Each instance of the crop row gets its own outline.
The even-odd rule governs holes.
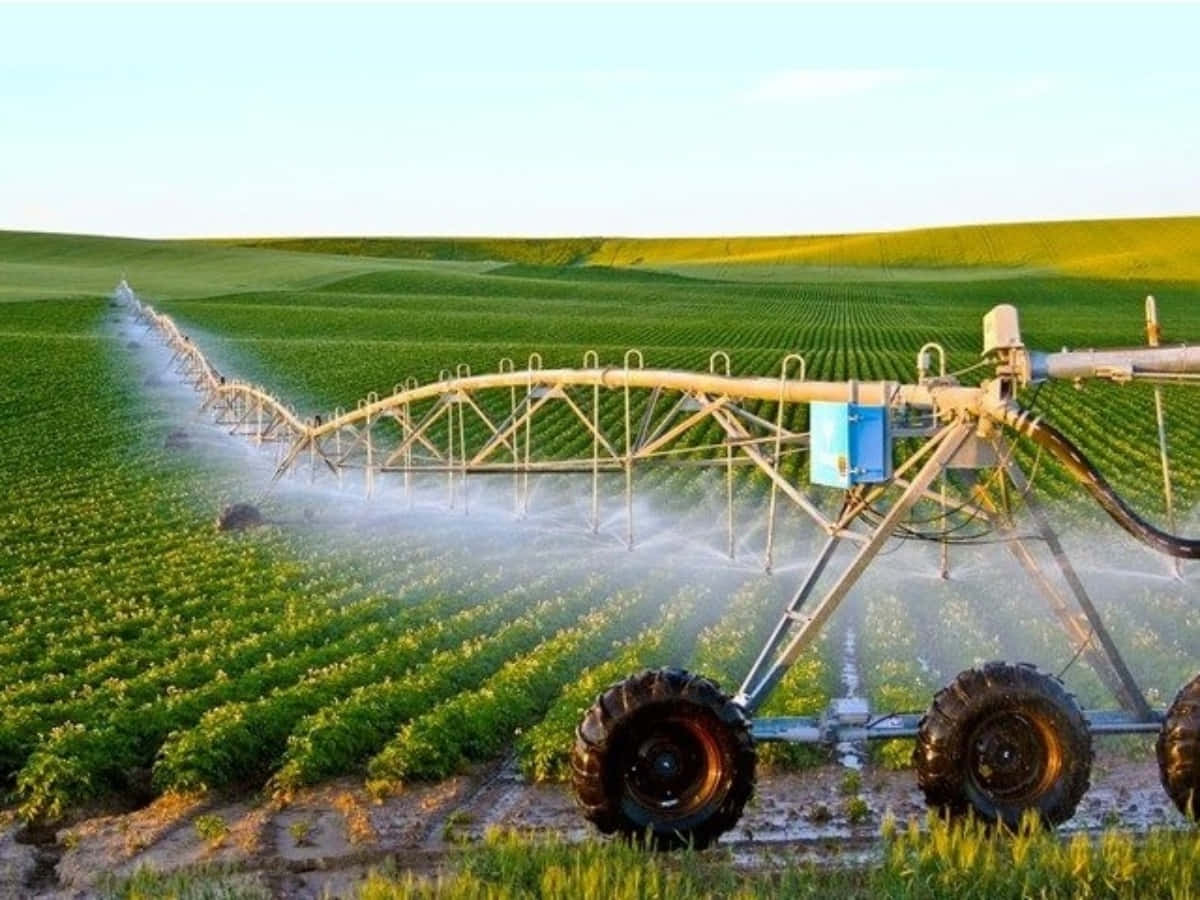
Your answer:
[[[532,781],[561,781],[568,777],[570,757],[575,729],[592,703],[607,687],[643,669],[674,664],[681,659],[690,640],[695,638],[695,603],[693,592],[689,590],[677,595],[664,605],[661,615],[636,635],[620,643],[609,659],[583,669],[577,679],[565,686],[536,724],[521,731],[516,743],[518,760],[525,777]]]
[[[368,784],[375,792],[406,781],[438,779],[454,773],[466,762],[485,760],[498,755],[512,740],[515,731],[535,723],[565,684],[581,670],[612,653],[614,642],[658,611],[662,602],[643,593],[629,598],[619,598],[588,614],[574,627],[563,630],[541,642],[527,654],[514,653],[495,674],[475,689],[458,693],[406,723],[368,763]]]
[[[424,625],[407,628],[395,636],[375,643],[365,652],[344,656],[327,666],[307,672],[298,682],[277,688],[257,699],[230,702],[208,709],[193,727],[172,732],[159,750],[153,771],[156,783],[165,788],[184,789],[207,788],[251,780],[278,755],[297,720],[333,702],[358,687],[401,675],[424,663],[427,657],[494,631],[545,587],[549,578],[492,597],[444,620],[435,616]],[[570,605],[560,602],[558,611],[546,602],[527,615],[540,615],[547,626],[553,622],[555,613],[570,615]]]

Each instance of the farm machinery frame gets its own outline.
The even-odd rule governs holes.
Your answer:
[[[781,498],[810,518],[822,536],[819,550],[737,691],[731,695],[703,676],[676,669],[647,670],[613,686],[597,699],[577,729],[572,765],[575,792],[585,816],[601,830],[646,840],[654,846],[706,845],[734,826],[754,788],[757,743],[775,741],[821,744],[914,738],[917,780],[930,805],[951,814],[972,813],[1010,828],[1031,812],[1051,826],[1070,818],[1089,784],[1093,735],[1155,733],[1162,783],[1179,809],[1191,818],[1200,781],[1200,677],[1186,684],[1168,710],[1152,708],[1067,555],[1016,454],[1021,439],[1058,462],[1119,526],[1150,547],[1177,560],[1200,558],[1200,541],[1179,537],[1139,517],[1068,437],[1018,403],[1020,389],[1050,380],[1154,383],[1168,528],[1175,526],[1163,406],[1157,384],[1200,382],[1200,347],[1160,347],[1156,303],[1147,298],[1147,348],[1042,353],[1025,347],[1014,307],[998,305],[984,318],[983,383],[968,386],[946,371],[946,352],[936,343],[920,348],[915,381],[809,381],[802,356],[787,355],[776,378],[731,375],[728,354],[713,352],[707,372],[646,368],[638,350],[627,351],[620,366],[604,366],[591,350],[580,368],[545,369],[536,353],[522,369],[504,359],[496,373],[474,375],[464,365],[426,385],[409,378],[387,396],[369,395],[353,410],[306,419],[262,388],[223,377],[171,319],[143,303],[123,281],[116,293],[170,347],[172,365],[197,388],[220,424],[277,449],[275,479],[302,469],[331,472],[340,481],[358,471],[369,496],[383,475],[400,482],[410,499],[416,478],[444,477],[449,505],[470,511],[469,475],[510,475],[515,514],[528,511],[531,475],[574,473],[591,476],[590,525],[599,532],[603,485],[622,484],[625,543],[635,546],[635,468],[658,464],[718,469],[725,475],[727,553],[736,553],[735,470],[750,468],[767,484],[764,563],[769,571],[775,554],[777,506]],[[756,713],[890,541],[899,538],[940,543],[942,572],[963,521],[984,523],[998,533],[1075,647],[1116,699],[1118,709],[1082,710],[1059,679],[1028,664],[991,663],[962,672],[936,695],[927,712],[874,714],[861,699],[840,698],[820,717],[761,717]],[[819,495],[800,483],[795,456],[807,453],[809,482],[824,487]]]

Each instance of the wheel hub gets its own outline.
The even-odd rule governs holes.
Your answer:
[[[654,758],[652,763],[654,771],[659,778],[665,779],[669,779],[676,775],[679,769],[679,761],[673,751],[668,749],[658,753]]]
[[[685,721],[669,720],[656,723],[650,731],[631,744],[624,770],[624,782],[629,795],[641,806],[660,815],[667,814],[673,818],[686,816],[705,805],[718,787],[722,767],[719,749],[705,730]]]
[[[1056,766],[1050,744],[1041,727],[1019,712],[1003,711],[984,720],[976,729],[971,740],[968,762],[969,775],[979,789],[996,800],[1017,803],[1034,800],[1053,777]]]

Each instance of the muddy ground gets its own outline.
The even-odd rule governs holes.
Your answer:
[[[435,785],[413,786],[380,802],[370,799],[359,780],[345,779],[300,793],[284,808],[255,798],[234,801],[211,798],[164,797],[138,812],[90,818],[68,828],[38,833],[9,826],[0,838],[0,897],[85,898],[100,895],[106,879],[126,877],[142,866],[167,873],[212,865],[228,869],[238,881],[258,885],[277,897],[347,896],[371,868],[386,866],[430,875],[494,825],[581,840],[591,835],[565,786],[527,784],[510,763],[494,765]],[[831,764],[801,773],[764,774],[745,817],[719,845],[740,867],[768,867],[782,860],[866,862],[877,849],[880,821],[888,810],[902,820],[925,813],[912,773],[864,769],[859,792],[870,810],[865,820],[850,821],[845,767]],[[1093,771],[1093,786],[1065,831],[1098,830],[1112,823],[1139,830],[1157,826],[1184,827],[1185,823],[1163,794],[1154,764],[1103,748]]]

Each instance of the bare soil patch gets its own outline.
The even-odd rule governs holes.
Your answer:
[[[0,896],[93,897],[106,872],[121,879],[145,866],[166,874],[216,864],[282,897],[348,896],[372,868],[384,865],[430,876],[493,826],[581,841],[594,834],[578,813],[568,786],[526,783],[510,760],[434,784],[411,786],[381,800],[371,799],[359,779],[343,779],[298,792],[285,807],[260,799],[225,800],[201,796],[166,796],[133,813],[93,817],[53,835],[53,846],[19,843],[15,825],[0,834]],[[867,803],[867,816],[852,815],[845,787],[846,768],[830,763],[801,773],[765,773],[741,823],[719,843],[739,867],[760,868],[800,860],[849,864],[867,862],[876,856],[881,821],[888,812],[903,821],[926,813],[912,773],[865,768],[857,794]],[[1161,788],[1154,764],[1106,748],[1097,756],[1092,788],[1064,832],[1095,831],[1113,824],[1140,831],[1156,826],[1187,827]]]

